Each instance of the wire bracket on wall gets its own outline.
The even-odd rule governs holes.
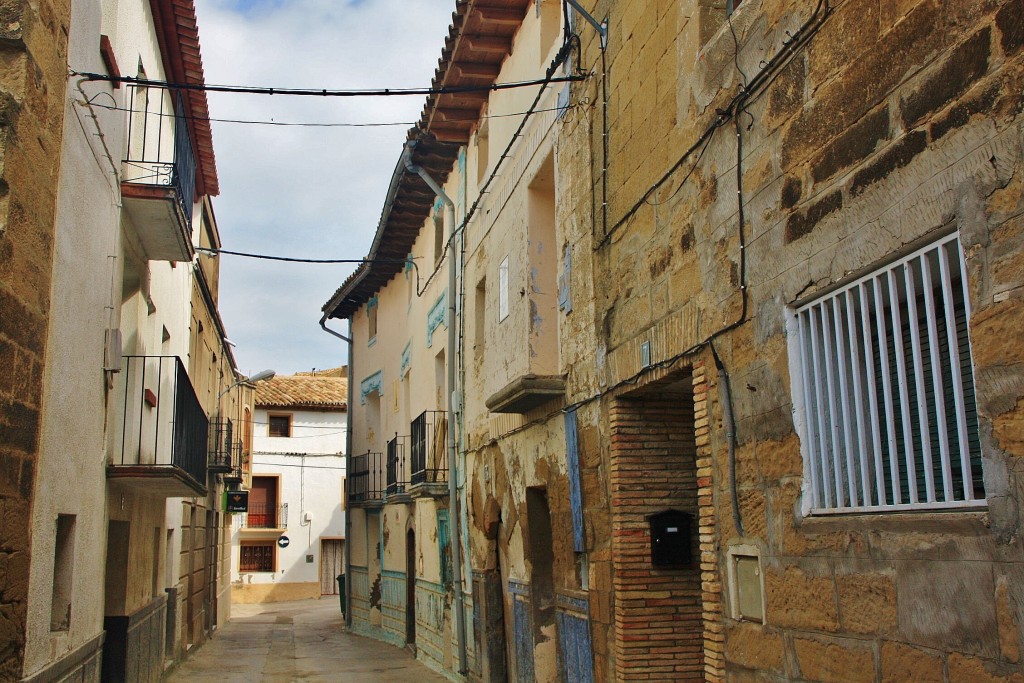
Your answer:
[[[595,17],[588,12],[579,4],[578,0],[566,0],[587,22],[591,24],[598,33],[600,37],[600,44],[603,52],[607,47],[608,33],[608,24],[607,19],[599,22]]]

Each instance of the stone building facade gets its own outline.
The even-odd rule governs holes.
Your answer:
[[[1019,0],[624,1],[573,2],[567,18],[547,3],[531,4],[460,2],[434,85],[488,85],[458,79],[469,74],[510,82],[565,75],[580,81],[490,94],[431,97],[395,176],[370,258],[325,306],[326,318],[348,318],[353,329],[353,375],[368,401],[352,401],[354,452],[384,445],[404,402],[453,401],[457,510],[465,571],[455,577],[473,614],[466,674],[472,680],[567,681],[1020,681],[1023,617],[1019,458],[1024,455],[1021,361],[1022,286],[1024,7]],[[396,535],[385,488],[362,543],[381,577]],[[420,164],[454,200],[454,222],[415,175]],[[387,595],[370,580],[358,590],[370,620]],[[498,42],[473,21],[513,24],[513,35]],[[430,345],[443,321],[457,327],[442,355]],[[438,250],[455,234],[454,278]],[[376,328],[410,330],[407,338],[375,337]],[[479,57],[484,45],[500,53],[495,64]],[[416,268],[436,276],[416,288]],[[456,383],[443,381],[454,362]]]
[[[220,506],[226,479],[242,480],[236,445],[212,436],[226,419],[238,420],[253,397],[236,383],[240,380],[217,308],[217,263],[196,255],[196,247],[219,248],[220,239],[210,198],[219,192],[204,94],[124,83],[121,76],[148,77],[156,81],[203,83],[193,4],[142,1],[3,4],[4,115],[2,307],[0,480],[0,680],[158,680],[166,667],[204,639],[228,613],[229,538]]]
[[[567,401],[579,407],[585,499],[592,585],[611,592],[609,602],[590,600],[596,666],[601,680],[1019,680],[1024,608],[1020,577],[1021,350],[1012,337],[1021,315],[1021,2],[759,2],[692,3],[602,2],[587,8],[609,22],[606,52],[593,31],[583,29],[583,58],[595,77],[572,91],[588,113],[567,121],[559,141],[559,227],[573,251],[573,289],[580,320],[565,320]],[[694,515],[692,569],[653,572],[640,550],[651,543],[645,517],[671,507]],[[675,479],[666,487],[654,476],[666,462]],[[661,438],[665,419],[684,434]]]

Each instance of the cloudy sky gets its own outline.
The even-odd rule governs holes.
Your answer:
[[[224,250],[304,258],[362,258],[366,254],[382,208],[386,190],[408,128],[422,109],[424,97],[320,98],[209,93],[211,117],[282,123],[370,124],[400,122],[405,125],[374,127],[300,127],[213,122],[213,133],[221,191],[214,204]],[[340,90],[430,86],[456,0],[195,0],[207,83]],[[248,375],[268,367],[282,374],[341,365],[348,359],[344,344],[319,329],[320,309],[355,266],[290,264],[223,255],[221,268],[220,307],[241,371]]]

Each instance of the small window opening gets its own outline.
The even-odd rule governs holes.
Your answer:
[[[52,597],[50,627],[51,631],[67,631],[70,626],[71,617],[74,559],[74,542],[76,519],[75,515],[60,514],[57,518]]]
[[[270,415],[268,418],[268,433],[270,437],[291,437],[292,425],[291,415]]]

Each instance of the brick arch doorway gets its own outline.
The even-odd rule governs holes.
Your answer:
[[[624,503],[612,508],[612,528],[631,530],[629,534],[614,534],[612,539],[614,610],[618,624],[614,628],[615,680],[636,680],[649,665],[648,649],[656,645],[663,653],[657,665],[673,667],[677,681],[700,683],[714,676],[705,676],[706,667],[714,671],[718,664],[718,644],[705,641],[705,617],[717,609],[720,598],[702,590],[699,533],[715,533],[710,521],[713,510],[702,508],[698,496],[697,463],[710,467],[706,445],[698,450],[696,416],[707,417],[707,387],[702,366],[677,372],[615,396],[610,405],[610,485],[612,497]],[[687,513],[692,521],[687,527],[689,561],[671,566],[657,566],[652,559],[651,519],[671,510]],[[631,597],[654,589],[667,596],[652,607]]]

